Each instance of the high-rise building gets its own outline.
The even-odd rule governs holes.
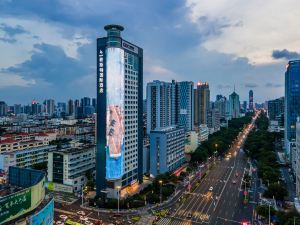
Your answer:
[[[284,112],[284,97],[282,97],[277,99],[268,101],[268,114],[269,120],[271,120],[276,121]]]
[[[70,99],[69,101],[68,99],[67,112],[67,113],[69,116],[74,115],[74,103],[72,99]]]
[[[46,112],[49,116],[53,116],[55,109],[55,101],[52,99],[47,99],[45,102],[45,106]]]
[[[176,124],[176,113],[177,115],[176,106],[176,86],[175,82],[169,83],[171,82],[167,82],[155,80],[147,84],[147,92],[146,90],[147,98],[147,134],[149,135],[151,130],[159,129],[171,126]]]
[[[33,100],[31,106],[31,113],[32,115],[36,115],[42,112],[42,108],[41,104],[40,104],[35,100]]]
[[[96,108],[96,98],[92,98],[92,105],[94,108],[95,110]]]
[[[247,101],[243,101],[243,107],[242,107],[245,113],[247,110]]]
[[[0,101],[0,116],[6,116],[7,110],[7,106],[5,102],[4,101]]]
[[[81,106],[84,106],[82,107],[86,106],[90,106],[91,104],[91,99],[89,97],[85,97],[81,99]]]
[[[249,93],[249,111],[253,111],[253,105],[254,107],[253,100],[253,90],[250,90]]]
[[[289,61],[286,67],[285,78],[285,101],[284,120],[285,134],[284,132],[285,142],[286,152],[289,157],[290,155],[290,151],[291,147],[295,141],[296,135],[296,122],[297,118],[300,114],[300,60]]]
[[[108,197],[116,198],[120,187],[122,197],[124,193],[124,187],[137,185],[142,182],[143,176],[143,49],[135,45],[124,40],[121,36],[121,32],[124,28],[118,25],[108,25],[103,28],[107,31],[107,37],[97,38],[97,136],[96,165],[96,186],[97,194],[100,195],[105,192]]]
[[[198,81],[196,89],[194,91],[194,122],[197,127],[201,124],[207,124],[207,116],[210,104],[210,95],[209,84],[206,82],[203,83],[199,82]]]
[[[240,103],[239,96],[235,91],[230,95],[229,96],[229,114],[230,118],[239,118],[240,114]]]
[[[178,82],[176,85],[176,89],[177,109],[177,113],[178,119],[176,119],[177,125],[184,127],[187,131],[193,130],[194,124],[194,88],[193,90],[194,83],[190,81],[181,81],[183,82]]]
[[[225,119],[226,115],[226,97],[221,95],[217,95],[217,96],[216,100],[214,104],[214,108],[219,111],[220,117],[221,119]]]
[[[14,113],[17,115],[22,113],[22,108],[21,104],[15,104],[14,107]]]

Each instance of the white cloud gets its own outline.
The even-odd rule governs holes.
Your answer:
[[[1,73],[0,71],[0,88],[15,86],[24,87],[28,87],[33,85],[36,84],[36,81],[32,79],[30,80],[26,80],[22,77],[21,76],[7,73]]]
[[[59,46],[62,48],[69,57],[76,58],[79,56],[77,51],[80,46],[90,43],[90,41],[79,32],[74,29],[74,34],[70,37],[64,36],[64,32],[66,27],[60,25],[52,24],[46,22],[39,19],[34,20],[32,19],[21,19],[9,17],[0,17],[1,23],[14,27],[18,26],[22,26],[28,33],[19,34],[14,37],[18,42],[12,43],[4,42],[0,42],[1,46],[0,58],[1,58],[0,64],[0,68],[5,68],[16,64],[21,63],[30,58],[33,49],[35,44],[39,44],[44,43]],[[0,37],[4,35],[3,31],[0,31]]]
[[[290,0],[275,0],[269,1],[253,0],[249,1],[231,0],[216,0],[212,1],[202,0],[186,0],[186,5],[189,9],[188,18],[197,25],[199,30],[203,31],[203,24],[200,18],[205,18],[208,23],[213,22],[220,23],[219,30],[221,32],[209,37],[201,44],[208,50],[215,50],[223,53],[236,55],[238,57],[248,57],[251,63],[256,64],[271,63],[275,61],[271,56],[273,49],[286,49],[300,52],[300,42],[299,15],[300,1]],[[233,26],[228,26],[229,23]]]

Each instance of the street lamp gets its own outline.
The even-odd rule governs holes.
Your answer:
[[[163,181],[161,180],[159,180],[160,188],[160,205],[162,202],[162,185]]]
[[[120,192],[121,186],[116,186],[118,197],[118,214],[119,212],[119,208],[120,196]]]

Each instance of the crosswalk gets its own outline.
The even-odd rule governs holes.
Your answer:
[[[185,220],[178,218],[169,218],[165,217],[165,218],[160,219],[157,224],[158,225],[191,225],[193,224],[198,225],[203,224],[207,224],[207,222],[198,222],[191,220]]]
[[[196,211],[193,212],[188,210],[180,210],[175,214],[179,217],[183,218],[187,218],[189,215],[194,219],[198,221],[200,220],[201,221],[208,221],[210,217],[210,215]]]

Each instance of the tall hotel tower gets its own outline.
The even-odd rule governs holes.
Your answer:
[[[107,37],[97,38],[97,45],[97,132],[96,136],[97,140],[96,161],[96,188],[98,197],[104,194],[109,198],[117,198],[120,190],[121,196],[125,196],[127,192],[137,188],[143,177],[143,146],[142,142],[143,128],[143,49],[122,39],[121,32],[125,29],[119,25],[108,25],[103,28],[107,31]]]

